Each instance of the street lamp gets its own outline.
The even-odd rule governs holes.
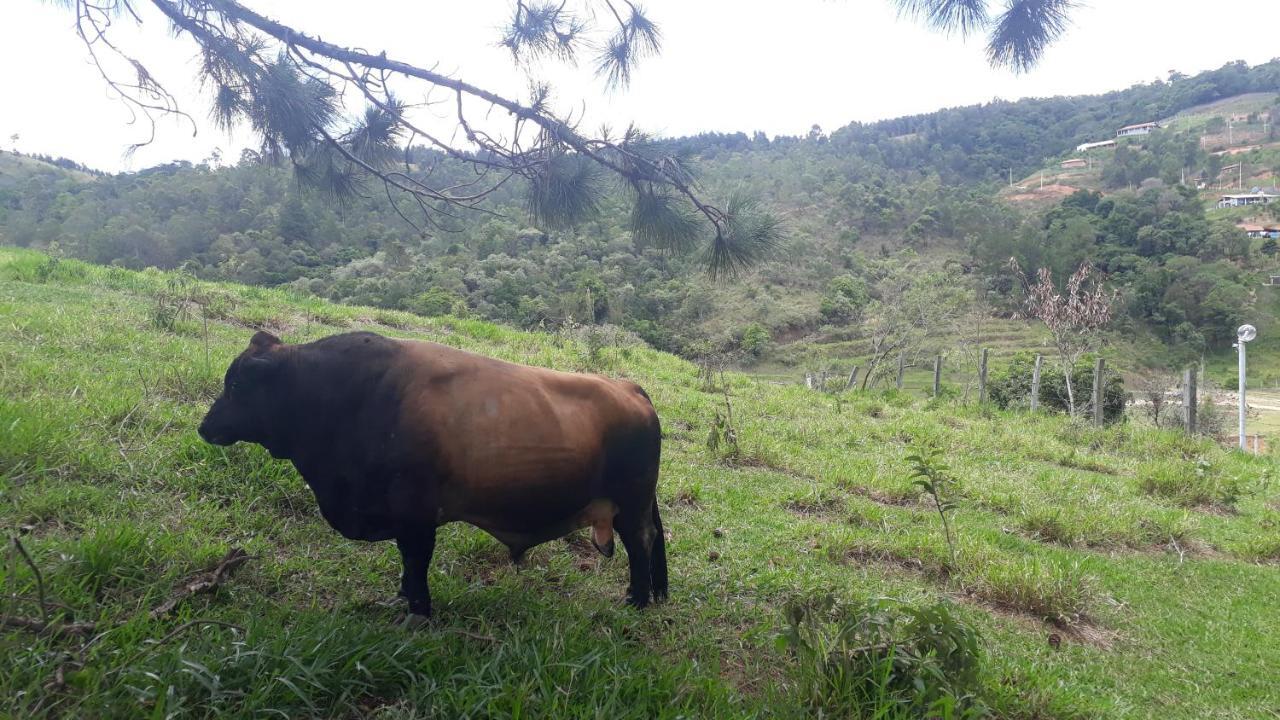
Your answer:
[[[1242,451],[1246,449],[1246,352],[1245,345],[1257,337],[1257,329],[1248,323],[1239,327],[1237,331],[1238,342],[1233,345],[1238,349],[1238,361],[1239,377],[1238,384],[1239,406],[1239,446]]]

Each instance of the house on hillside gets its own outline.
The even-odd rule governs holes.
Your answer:
[[[1116,134],[1117,137],[1126,137],[1146,135],[1161,127],[1156,121],[1125,126],[1119,129]]]
[[[1252,238],[1269,238],[1280,239],[1280,226],[1261,225],[1241,223],[1236,226],[1244,231],[1247,237]]]
[[[1103,141],[1083,143],[1076,146],[1076,152],[1086,152],[1095,149],[1107,147],[1112,147],[1116,144],[1115,140],[1105,140]]]
[[[1273,202],[1280,201],[1280,192],[1273,190],[1262,190],[1256,189],[1252,192],[1222,195],[1217,204],[1218,208],[1236,207],[1252,205],[1265,205]]]
[[[1060,163],[1060,167],[1063,169],[1073,169],[1086,168],[1088,164],[1087,160],[1080,158],[1074,158],[1065,160]]]

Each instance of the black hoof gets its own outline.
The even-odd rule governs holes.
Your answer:
[[[430,616],[409,613],[400,623],[405,629],[417,629],[428,625],[431,621]]]
[[[594,537],[591,542],[596,549],[604,556],[610,559],[613,555],[615,550],[615,542],[612,538],[603,546],[595,542]]]
[[[432,616],[432,607],[430,601],[419,601],[409,600],[409,614],[428,618]]]
[[[629,593],[624,603],[638,610],[643,609],[650,604],[650,600],[648,596],[640,597]]]

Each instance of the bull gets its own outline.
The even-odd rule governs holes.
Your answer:
[[[633,382],[518,365],[429,342],[393,339],[369,332],[344,333],[305,344],[286,344],[269,333],[259,331],[226,371],[223,389],[197,430],[204,441],[223,446],[238,442],[259,443],[275,458],[289,459],[313,492],[324,520],[345,537],[365,541],[395,540],[402,560],[401,591],[413,616],[431,616],[428,571],[440,525],[461,521],[479,527],[507,546],[513,561],[519,562],[529,548],[589,526],[594,546],[605,556],[613,555],[615,531],[627,552],[630,580],[626,601],[639,609],[669,594],[664,535],[656,495],[661,444],[660,421],[646,392]]]

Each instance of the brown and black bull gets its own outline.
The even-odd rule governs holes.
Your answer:
[[[612,554],[615,528],[627,552],[630,569],[629,603],[638,607],[667,597],[668,583],[663,531],[656,498],[661,439],[659,420],[647,395],[636,383],[512,364],[433,343],[392,339],[362,331],[291,346],[261,331],[226,371],[224,389],[202,422],[198,433],[208,442],[224,446],[240,441],[262,444],[274,457],[290,459],[317,498],[322,516],[346,538],[370,541],[395,539],[403,562],[401,589],[413,614],[425,616],[431,613],[428,576],[438,526],[458,520],[477,526],[504,543],[517,563],[529,548],[590,525],[594,545],[607,556]]]

